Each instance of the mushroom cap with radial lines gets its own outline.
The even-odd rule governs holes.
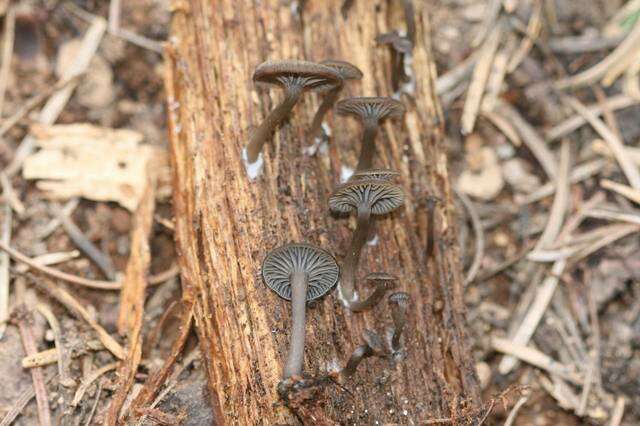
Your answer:
[[[404,203],[404,192],[400,186],[383,180],[366,179],[368,180],[362,180],[350,181],[337,187],[329,200],[329,206],[332,211],[342,213],[348,213],[354,210],[357,210],[359,205],[366,204],[370,206],[372,215],[380,215],[388,213],[396,209]]]
[[[379,180],[390,181],[399,176],[401,176],[399,172],[389,169],[367,169],[359,171],[355,171],[349,180],[355,181],[356,180],[364,180],[375,179]]]
[[[267,61],[257,66],[253,75],[253,80],[258,83],[275,84],[285,87],[294,84],[302,85],[302,89],[317,89],[321,90],[341,83],[342,79],[338,71],[328,66],[323,65],[311,62],[295,60],[284,60],[280,61]]]
[[[284,299],[291,300],[291,276],[294,271],[306,273],[308,282],[307,302],[323,296],[337,283],[339,276],[339,268],[336,261],[332,255],[323,249],[309,244],[299,243],[293,243],[276,248],[267,254],[262,266],[262,276],[266,285]]]
[[[326,60],[321,62],[321,64],[332,68],[336,70],[339,74],[343,80],[349,80],[362,79],[363,75],[362,71],[354,65],[348,62],[339,60]]]
[[[400,306],[406,307],[408,305],[410,298],[409,294],[405,292],[395,292],[390,295],[389,294],[388,300],[390,303],[394,303]]]
[[[405,112],[405,107],[400,101],[387,97],[355,97],[341,100],[336,105],[337,112],[342,115],[354,115],[364,120],[373,119],[379,121],[389,118],[399,118],[403,116]]]

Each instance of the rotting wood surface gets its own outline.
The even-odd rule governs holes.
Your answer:
[[[250,78],[256,65],[268,59],[349,60],[365,73],[361,82],[349,82],[343,96],[391,96],[389,51],[375,45],[375,35],[404,27],[401,1],[355,1],[344,20],[340,12],[343,0],[292,2],[275,0],[251,1],[175,0],[167,66],[167,91],[174,184],[176,234],[185,293],[196,300],[195,318],[216,418],[220,424],[294,424],[292,412],[280,403],[276,392],[289,342],[290,305],[267,288],[260,278],[260,266],[268,250],[287,242],[310,242],[331,250],[341,261],[356,221],[329,215],[327,201],[340,176],[342,166],[355,167],[361,130],[355,120],[330,114],[326,119],[333,132],[326,152],[310,157],[302,154],[306,132],[320,99],[314,94],[305,94],[290,119],[264,148],[265,166],[262,176],[253,183],[247,178],[240,154],[252,131],[283,95],[277,88],[267,91],[256,87]],[[431,56],[426,2],[416,2],[417,45],[413,53],[413,71],[416,78],[415,99],[402,95],[408,111],[401,123],[386,122],[378,136],[375,166],[397,169],[407,196],[404,208],[375,222],[379,244],[365,247],[358,276],[380,270],[400,276],[400,288],[411,295],[410,321],[404,338],[408,357],[396,366],[377,357],[365,360],[345,389],[332,385],[316,404],[323,419],[305,418],[301,409],[299,419],[320,423],[422,423],[430,419],[460,418],[480,406],[478,386],[465,329],[465,312],[452,200],[443,145],[442,118],[434,92],[435,67]],[[305,372],[316,375],[325,373],[330,365],[343,365],[359,343],[364,329],[377,329],[382,335],[392,322],[386,302],[364,314],[347,313],[333,293],[308,308]],[[428,194],[439,198],[435,223],[439,244],[435,244],[435,258],[426,263],[424,257],[427,222],[424,200]],[[301,14],[293,6],[305,4]]]

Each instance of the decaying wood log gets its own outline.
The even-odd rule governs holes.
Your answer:
[[[332,251],[340,262],[344,256],[355,221],[329,215],[327,200],[340,179],[342,167],[355,167],[361,128],[354,120],[332,114],[326,118],[332,131],[327,150],[314,156],[304,155],[305,134],[320,100],[316,94],[305,94],[289,121],[279,128],[264,149],[265,163],[263,174],[253,183],[247,177],[240,154],[252,131],[282,96],[281,91],[257,89],[250,78],[256,65],[268,59],[349,60],[365,73],[361,82],[349,82],[343,96],[391,96],[390,52],[375,43],[376,35],[405,27],[402,1],[357,1],[341,16],[342,0],[303,1],[261,0],[175,0],[167,66],[167,90],[173,167],[176,232],[185,293],[196,300],[195,319],[209,380],[210,398],[219,424],[292,424],[298,419],[318,424],[424,423],[430,419],[452,419],[451,423],[465,423],[480,411],[479,390],[465,330],[465,311],[452,199],[443,144],[442,117],[434,91],[435,68],[431,54],[426,2],[416,2],[416,45],[413,51],[414,95],[401,95],[408,111],[401,123],[386,122],[378,137],[378,150],[374,165],[399,170],[407,199],[404,208],[375,222],[379,244],[365,247],[358,276],[374,270],[399,275],[400,289],[411,294],[410,320],[405,332],[406,359],[397,363],[381,358],[367,358],[344,386],[328,385],[309,403],[292,411],[279,400],[277,390],[288,345],[291,306],[268,289],[260,278],[260,265],[269,250],[287,242],[311,242]],[[367,313],[351,314],[344,309],[334,292],[308,308],[305,372],[317,377],[344,363],[361,342],[364,329],[377,330],[382,336],[391,325],[390,309],[386,302]],[[427,196],[437,196],[434,255],[426,261]]]

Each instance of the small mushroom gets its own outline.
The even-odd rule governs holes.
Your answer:
[[[322,297],[337,283],[339,275],[339,268],[333,256],[323,249],[308,244],[299,243],[285,245],[271,251],[264,260],[262,267],[262,276],[266,285],[284,299],[292,301],[292,327],[289,353],[283,374],[284,379],[301,376],[304,356],[306,302]]]
[[[384,296],[387,291],[395,287],[397,279],[396,276],[382,272],[376,272],[372,273],[369,273],[364,280],[374,286],[375,288],[371,295],[366,299],[362,301],[356,301],[350,305],[350,309],[355,312],[361,312],[375,307]]]
[[[401,176],[399,172],[389,169],[367,169],[363,170],[354,172],[350,179],[351,181],[374,179],[378,180],[391,181],[396,177]]]
[[[277,107],[270,112],[261,124],[255,131],[243,154],[247,163],[252,164],[258,160],[264,144],[271,136],[276,127],[288,116],[304,91],[313,89],[318,90],[325,90],[340,83],[342,79],[337,71],[330,67],[310,62],[293,60],[283,60],[285,61],[264,62],[257,67],[253,75],[253,79],[255,83],[274,84],[280,86],[285,90],[285,98]]]
[[[350,114],[356,116],[362,121],[364,129],[363,132],[362,145],[356,170],[359,171],[372,168],[373,157],[375,150],[374,143],[380,122],[388,118],[398,118],[402,117],[405,111],[404,105],[400,102],[391,98],[383,97],[358,97],[341,100],[337,104],[337,110],[339,114],[344,115]]]
[[[409,293],[403,292],[395,292],[390,295],[388,299],[392,312],[392,317],[394,325],[393,333],[391,339],[391,347],[392,351],[397,352],[400,350],[400,340],[406,323],[407,311],[410,299]]]
[[[361,250],[367,238],[372,215],[381,215],[389,213],[404,203],[404,193],[400,186],[387,181],[370,179],[366,180],[350,181],[338,187],[328,201],[331,211],[341,213],[349,213],[357,210],[357,226],[343,264],[342,279],[339,286],[340,295],[349,309],[358,299],[355,293],[355,278]]]
[[[428,262],[432,258],[434,250],[434,245],[436,233],[435,232],[435,208],[438,201],[437,197],[429,196],[426,200],[427,222],[427,240],[425,246],[425,261]]]
[[[409,38],[401,36],[395,30],[390,32],[381,34],[376,37],[376,42],[381,45],[388,45],[391,53],[391,80],[393,92],[398,92],[400,88],[400,82],[406,82],[410,80],[410,77],[405,73],[404,64],[404,56],[410,53],[413,47],[413,45]]]
[[[357,368],[363,359],[373,356],[384,356],[385,352],[384,346],[381,339],[377,333],[365,329],[363,333],[363,339],[366,343],[357,347],[348,360],[344,369],[340,371],[340,376],[342,380],[350,377],[356,372]]]
[[[310,128],[308,133],[310,142],[313,142],[318,132],[321,128],[324,117],[328,111],[332,108],[344,86],[346,80],[358,80],[363,77],[363,73],[356,66],[344,61],[336,60],[325,60],[319,64],[335,69],[341,77],[341,81],[334,86],[332,86],[324,96],[323,100],[315,114]]]

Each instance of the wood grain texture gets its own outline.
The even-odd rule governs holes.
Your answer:
[[[167,90],[174,182],[174,203],[179,257],[186,297],[195,299],[195,320],[208,374],[212,402],[219,424],[290,424],[296,422],[289,409],[279,404],[276,392],[288,346],[291,307],[263,285],[258,271],[267,251],[287,242],[310,242],[330,250],[342,261],[356,220],[329,215],[327,201],[339,179],[342,166],[355,167],[361,130],[355,120],[330,114],[326,117],[332,133],[327,152],[311,158],[302,154],[305,133],[320,102],[316,94],[305,94],[289,120],[264,148],[265,166],[263,174],[256,182],[249,182],[240,156],[252,130],[283,97],[278,88],[268,91],[255,87],[251,79],[254,67],[267,59],[348,60],[365,72],[361,82],[349,82],[343,96],[391,95],[389,50],[375,45],[375,35],[403,27],[401,1],[355,1],[346,19],[340,15],[341,0],[306,1],[302,13],[295,13],[296,2],[277,0],[195,0],[175,1],[167,66]],[[375,222],[380,244],[364,248],[359,275],[382,270],[400,276],[400,288],[411,295],[410,321],[405,338],[408,357],[397,365],[381,359],[366,359],[344,390],[334,385],[320,403],[326,423],[419,423],[429,419],[454,417],[481,404],[466,333],[462,283],[445,154],[442,145],[442,118],[433,88],[435,69],[430,51],[427,2],[416,2],[417,45],[412,59],[416,83],[415,97],[402,96],[408,111],[401,123],[386,122],[378,136],[375,165],[399,170],[406,197],[405,207]],[[343,366],[366,328],[384,333],[391,324],[390,310],[385,302],[369,313],[355,314],[344,311],[334,292],[308,308],[305,372],[323,375],[332,364]],[[426,263],[424,255],[427,222],[424,201],[428,194],[439,198],[435,228],[439,241],[434,258]]]

